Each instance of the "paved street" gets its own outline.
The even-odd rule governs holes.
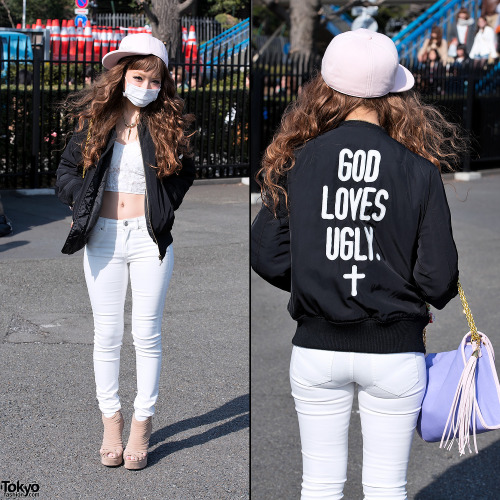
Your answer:
[[[252,385],[251,398],[252,500],[290,500],[300,498],[301,464],[298,425],[289,386],[288,373],[292,338],[296,327],[285,309],[290,295],[267,284],[252,271],[251,284],[251,300],[252,354],[251,369]],[[452,214],[454,233],[458,249],[461,278],[478,329],[487,334],[497,350],[497,369],[500,369],[500,335],[498,328],[500,321],[499,297],[500,293],[500,195],[500,174],[465,183],[445,180],[447,194]],[[450,453],[439,448],[439,444],[426,444],[416,435],[412,449],[408,475],[408,498],[418,500],[461,500],[467,498],[478,500],[495,500],[499,498],[500,478],[498,467],[500,460],[500,430],[478,436],[479,454],[458,458],[456,444]],[[436,311],[437,321],[427,329],[428,352],[456,349],[468,327],[457,296],[443,311]],[[362,447],[359,415],[355,401],[350,426],[348,478],[344,492],[346,500],[358,500],[362,498],[361,475]],[[255,217],[260,205],[253,205],[250,218]]]
[[[59,253],[70,226],[70,211],[53,196],[22,196],[17,193],[1,193],[6,213],[13,223],[15,234],[0,239],[0,387],[0,480],[38,485],[40,500],[67,499],[151,499],[245,499],[249,496],[248,331],[249,276],[248,267],[248,186],[239,184],[197,184],[191,188],[178,212],[174,228],[175,268],[167,298],[163,323],[163,366],[148,465],[143,471],[127,471],[124,467],[108,468],[101,466],[98,453],[102,437],[101,415],[95,398],[92,362],[93,323],[82,267],[83,252],[70,256]],[[126,304],[125,332],[120,375],[120,394],[126,423],[124,439],[128,434],[135,393],[135,358],[130,331],[130,292]]]

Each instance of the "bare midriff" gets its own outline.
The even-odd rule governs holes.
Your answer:
[[[105,191],[104,193],[100,215],[101,217],[120,220],[139,217],[145,215],[145,209],[144,205],[145,201],[145,194],[135,194],[119,192]]]

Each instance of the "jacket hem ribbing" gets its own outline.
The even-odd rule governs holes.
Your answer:
[[[425,352],[425,347],[423,341],[423,330],[428,323],[428,318],[424,317],[415,319],[394,321],[385,323],[373,320],[368,320],[356,323],[333,323],[321,318],[302,317],[297,320],[297,328],[292,343],[297,346],[307,348],[336,351],[353,352],[376,353]]]

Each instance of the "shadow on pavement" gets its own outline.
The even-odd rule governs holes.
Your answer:
[[[6,192],[1,192],[1,198],[4,206],[5,214],[12,223],[14,230],[11,237],[15,237],[38,226],[42,226],[54,222],[63,220],[72,215],[68,207],[61,203],[55,195],[37,195],[25,196],[16,192]],[[5,237],[4,241],[10,237]]]
[[[150,446],[152,446],[166,440],[174,435],[185,431],[231,418],[233,419],[211,428],[199,434],[177,441],[164,443],[150,453],[148,463],[153,464],[159,461],[163,458],[173,453],[183,449],[201,445],[211,440],[249,427],[249,394],[238,396],[238,397],[228,402],[216,409],[201,415],[189,418],[165,427],[154,432],[151,437]]]
[[[479,453],[467,459],[464,458],[462,462],[449,468],[442,474],[437,477],[427,486],[415,495],[414,500],[440,500],[469,498],[479,500],[495,500],[499,499],[500,476],[498,472],[498,465],[500,461],[500,439],[483,450],[479,449]],[[457,452],[456,443],[452,449]]]
[[[9,250],[29,244],[29,241],[23,240],[13,241],[9,241],[9,236],[4,236],[0,241],[1,245],[0,246],[0,252],[6,251]]]

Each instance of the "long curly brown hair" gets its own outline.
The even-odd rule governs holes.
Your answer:
[[[282,118],[280,125],[264,155],[261,168],[255,177],[261,188],[263,202],[276,214],[280,198],[288,203],[284,180],[287,171],[294,167],[295,159],[295,151],[309,141],[324,133],[337,127],[356,108],[363,107],[377,112],[380,124],[387,132],[389,136],[401,143],[411,151],[429,160],[440,169],[444,168],[453,171],[467,147],[467,142],[460,128],[446,119],[438,109],[423,102],[417,93],[413,91],[389,94],[383,97],[366,99],[345,95],[330,88],[319,74],[304,86],[297,99],[289,104]]]
[[[157,176],[162,177],[174,174],[182,168],[179,155],[191,156],[188,128],[195,119],[193,114],[183,114],[184,102],[177,94],[175,84],[167,68],[161,59],[153,55],[147,56],[131,56],[122,58],[114,67],[100,75],[91,86],[69,96],[63,104],[63,109],[68,112],[70,117],[78,120],[75,132],[80,132],[91,123],[90,139],[87,146],[86,141],[81,145],[84,171],[96,164],[101,153],[104,149],[110,132],[122,117],[125,82],[125,73],[129,70],[153,71],[161,76],[161,87],[157,99],[140,110],[139,126],[145,125],[149,128],[155,147]]]

